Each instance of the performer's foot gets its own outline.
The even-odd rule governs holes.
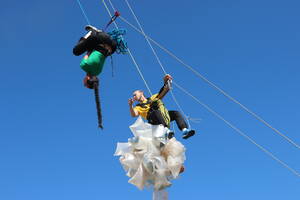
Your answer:
[[[88,25],[86,26],[85,27],[86,32],[87,31],[91,31],[102,32],[102,31],[93,26],[89,25]]]
[[[187,130],[183,131],[183,136],[182,137],[183,139],[187,139],[195,134],[195,130],[185,129]]]

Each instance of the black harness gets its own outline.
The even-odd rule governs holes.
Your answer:
[[[145,108],[147,107],[145,106],[150,104],[150,106],[149,110],[147,114],[147,120],[149,120],[149,117],[153,111],[159,110],[158,101],[154,101],[149,98],[146,99],[148,100],[144,103],[140,103],[135,106],[139,106],[143,108]]]

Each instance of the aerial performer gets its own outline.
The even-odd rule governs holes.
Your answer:
[[[116,52],[124,54],[127,53],[127,45],[123,38],[126,32],[124,29],[120,29],[114,30],[110,32],[105,32],[106,28],[120,15],[116,10],[115,15],[114,15],[104,29],[105,30],[101,30],[93,26],[88,25],[84,28],[87,32],[76,44],[73,49],[73,53],[75,56],[79,56],[85,53],[85,55],[79,64],[81,68],[86,74],[83,80],[84,86],[90,89],[94,89],[97,108],[98,120],[98,124],[100,128],[103,128],[102,123],[102,119],[98,88],[99,84],[99,80],[97,76],[102,72],[105,61],[108,56],[110,56]]]
[[[164,82],[163,86],[157,94],[155,94],[148,98],[144,97],[144,92],[141,90],[137,90],[133,92],[133,97],[128,100],[129,107],[131,116],[134,117],[140,116],[149,121],[147,122],[153,125],[157,125],[161,124],[167,128],[167,134],[169,139],[173,137],[175,133],[170,130],[170,122],[175,120],[178,127],[183,133],[182,139],[187,139],[195,134],[195,130],[189,129],[187,123],[179,111],[171,110],[169,112],[162,101],[163,97],[167,94],[170,89],[171,79],[172,81],[172,76],[168,74],[163,77]],[[135,101],[139,103],[134,106],[132,105]]]
[[[85,36],[80,38],[80,39],[73,49],[73,53],[76,57],[85,53],[86,53],[82,60],[80,64],[81,69],[87,73],[84,79],[84,86],[88,88],[93,89],[93,82],[98,80],[97,76],[102,72],[105,61],[107,57],[112,55],[118,48],[122,48],[124,41],[113,38],[112,35],[120,38],[121,36],[125,34],[125,30],[115,30],[111,32],[107,33],[94,27],[88,24],[85,28],[88,32]],[[124,51],[123,48],[121,54]]]
[[[133,137],[128,139],[128,142],[124,143],[118,143],[116,149],[115,156],[120,156],[119,160],[124,169],[127,173],[126,175],[130,178],[128,182],[134,185],[141,190],[145,188],[153,188],[153,199],[156,200],[167,199],[168,194],[166,189],[172,185],[171,181],[178,178],[181,173],[185,170],[184,163],[186,158],[185,153],[186,150],[183,144],[176,140],[174,133],[170,131],[170,122],[175,120],[179,129],[183,132],[183,138],[187,139],[195,134],[195,130],[191,130],[182,116],[178,111],[168,111],[162,101],[163,98],[170,89],[170,82],[173,78],[168,74],[163,77],[164,85],[158,93],[148,98],[145,97],[142,91],[137,90],[133,93],[133,97],[128,100],[129,107],[131,116],[139,118],[130,127]],[[134,101],[137,101],[137,105],[133,106]],[[142,118],[146,119],[148,123],[143,120]]]

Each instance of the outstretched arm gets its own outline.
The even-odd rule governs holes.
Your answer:
[[[160,90],[157,96],[157,98],[161,99],[167,94],[170,89],[171,79],[172,81],[172,76],[168,74],[165,75],[163,81],[164,79],[164,85]]]

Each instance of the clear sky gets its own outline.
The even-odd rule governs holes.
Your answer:
[[[151,199],[151,190],[140,191],[130,184],[117,158],[113,156],[117,142],[125,142],[132,136],[128,126],[135,121],[129,116],[127,100],[135,89],[146,89],[128,55],[114,55],[114,78],[109,58],[101,75],[101,96],[104,124],[104,131],[98,130],[93,92],[82,86],[83,71],[79,67],[80,58],[72,55],[72,47],[84,33],[86,22],[76,0],[44,1],[33,0],[23,1],[2,1],[0,11],[1,70],[0,131],[0,200],[36,200],[129,199],[134,200]],[[300,140],[299,132],[300,106],[299,96],[300,82],[299,76],[300,68],[300,1],[258,0],[247,1],[227,0],[149,1],[129,0],[140,20],[146,33],[173,52],[205,76],[299,144]],[[186,170],[178,180],[173,181],[173,186],[168,189],[170,199],[209,200],[300,200],[300,179],[260,150],[175,87],[174,92],[185,113],[194,118],[201,118],[201,123],[192,123],[192,127],[197,130],[197,135],[187,140],[182,140],[180,132],[176,129],[176,136],[187,148]],[[212,88],[161,50],[156,49],[167,71],[174,76],[174,80],[239,128],[294,169],[300,171],[299,149],[291,145]],[[126,39],[152,91],[158,91],[162,84],[163,74],[143,37],[118,19],[119,26],[128,30]],[[109,18],[100,0],[81,1],[91,23],[100,28],[106,24]],[[123,17],[136,25],[123,0],[112,0]],[[169,95],[164,101],[168,109],[178,109]]]

